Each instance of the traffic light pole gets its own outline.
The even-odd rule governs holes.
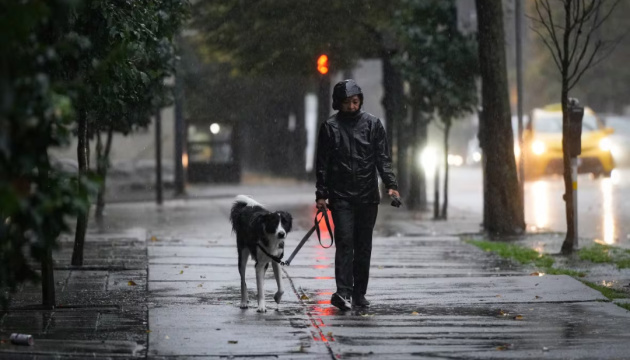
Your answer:
[[[158,108],[155,115],[155,145],[156,167],[156,203],[161,206],[163,202],[163,192],[162,169],[162,151],[161,144],[162,146],[161,115],[161,109]]]
[[[185,128],[183,112],[183,92],[182,75],[178,73],[175,77],[175,93],[174,116],[174,132],[175,142],[174,146],[175,168],[175,195],[183,195],[185,192],[185,177],[183,163]]]
[[[330,106],[331,97],[330,90],[330,85],[331,83],[329,74],[325,74],[320,76],[319,86],[318,93],[318,125],[320,125],[329,117],[331,107]]]

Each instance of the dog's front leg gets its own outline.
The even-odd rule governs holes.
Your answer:
[[[261,312],[266,312],[265,300],[264,295],[264,277],[266,269],[268,264],[264,264],[261,262],[256,263],[256,276],[258,295],[258,307],[257,311],[263,313]]]
[[[272,266],[277,284],[278,291],[276,292],[274,296],[274,300],[279,304],[284,293],[282,285],[282,270],[279,264],[273,261]]]

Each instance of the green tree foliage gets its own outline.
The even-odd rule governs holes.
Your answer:
[[[80,72],[84,69],[83,109],[88,121],[88,137],[97,139],[97,173],[103,182],[99,194],[99,201],[97,205],[97,215],[101,215],[104,205],[103,196],[113,132],[125,135],[138,128],[147,126],[150,122],[150,117],[160,108],[171,102],[170,89],[164,85],[164,79],[175,74],[176,55],[173,41],[187,15],[188,6],[186,0],[157,0],[123,1],[92,0],[87,3],[82,12],[78,13],[76,28],[100,46],[84,54],[76,69]],[[107,133],[104,148],[101,139],[101,132]]]
[[[101,215],[104,206],[103,195],[113,132],[127,134],[136,128],[148,126],[151,116],[168,101],[167,91],[163,80],[174,73],[176,59],[173,40],[187,14],[188,4],[186,0],[144,0],[132,1],[86,0],[73,19],[73,30],[89,39],[93,46],[81,54],[75,62],[69,62],[67,73],[78,76],[79,99],[77,103],[79,148],[79,169],[82,176],[89,172],[88,151],[90,137],[97,137],[97,173],[103,181],[98,198],[97,214]],[[78,219],[72,264],[81,266],[84,239],[88,219],[83,216]],[[101,139],[101,131],[108,135],[103,148]]]
[[[409,82],[411,90],[410,103],[414,110],[414,135],[419,135],[413,153],[417,155],[426,144],[426,127],[435,115],[445,124],[445,165],[448,170],[446,158],[448,151],[448,136],[452,121],[474,110],[478,102],[477,95],[476,78],[478,74],[478,62],[476,42],[474,38],[463,34],[457,29],[456,6],[455,1],[421,0],[405,0],[396,18],[399,37],[405,51],[398,56],[396,63],[400,68],[404,79]],[[412,191],[409,203],[423,207],[422,200],[414,198],[421,195]],[[415,173],[414,178],[423,178],[423,174]],[[421,185],[412,181],[412,186],[415,188]],[[442,212],[446,217],[446,202]]]
[[[29,256],[40,263],[56,245],[57,237],[63,232],[69,231],[66,217],[83,214],[87,211],[87,190],[91,183],[85,180],[77,184],[76,178],[57,171],[53,168],[47,154],[48,147],[64,145],[68,143],[75,113],[76,93],[72,91],[72,83],[75,79],[64,74],[65,59],[74,59],[90,45],[87,39],[69,30],[71,26],[70,13],[76,10],[74,2],[68,1],[43,0],[24,2],[4,2],[0,7],[0,108],[0,299],[5,307],[10,294],[23,281],[38,281],[39,275],[29,261]]]
[[[373,22],[375,10],[380,10],[374,6],[358,0],[325,3],[305,0],[265,0],[253,2],[209,0],[197,2],[193,9],[193,27],[198,30],[203,53],[208,61],[230,63],[237,73],[271,75],[315,75],[315,61],[320,54],[326,53],[329,57],[333,71],[347,68],[361,55],[375,51],[372,30],[377,23]]]

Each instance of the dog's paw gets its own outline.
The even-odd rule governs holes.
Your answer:
[[[266,313],[267,311],[266,307],[264,306],[260,307],[258,307],[257,312],[262,313]]]
[[[241,309],[247,309],[248,307],[248,303],[241,303],[240,306]]]
[[[274,299],[276,303],[280,303],[282,297],[284,293],[284,291],[279,291],[275,293],[274,298]]]

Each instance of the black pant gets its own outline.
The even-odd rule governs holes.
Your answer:
[[[345,297],[352,295],[365,295],[367,290],[371,256],[373,230],[378,211],[378,204],[354,204],[341,200],[335,200],[330,205],[335,229],[334,232],[336,243],[335,270],[337,293]]]

